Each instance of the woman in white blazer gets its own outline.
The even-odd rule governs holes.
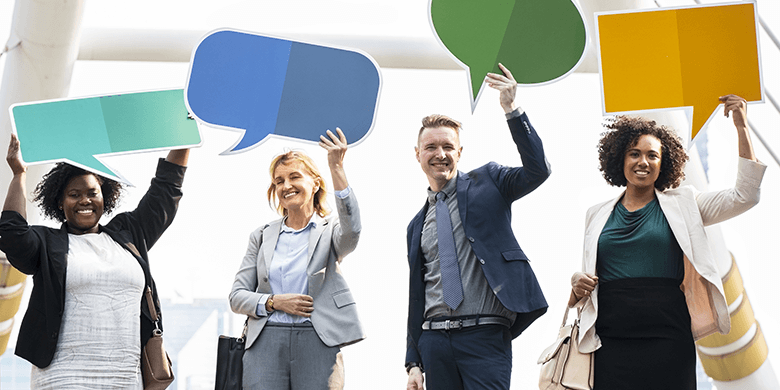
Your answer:
[[[695,389],[695,340],[715,332],[727,333],[730,328],[730,319],[719,273],[708,243],[704,227],[739,215],[758,203],[761,180],[766,166],[756,160],[747,127],[746,101],[735,94],[719,98],[724,104],[724,115],[731,115],[737,130],[739,150],[738,176],[735,187],[720,191],[701,193],[690,186],[678,187],[684,175],[683,169],[688,157],[679,139],[671,130],[641,118],[620,117],[607,125],[608,130],[599,142],[600,169],[607,182],[614,186],[626,186],[626,190],[617,198],[591,207],[587,212],[582,271],[573,274],[569,305],[581,308],[580,351],[595,352],[595,389]]]
[[[229,299],[232,311],[249,316],[243,362],[243,388],[276,390],[295,389],[343,389],[344,368],[339,347],[362,340],[364,336],[351,293],[338,267],[341,260],[356,248],[361,228],[359,210],[355,196],[348,184],[343,164],[348,142],[341,130],[337,128],[338,136],[328,131],[329,138],[322,136],[320,146],[326,149],[334,186],[338,217],[327,218],[325,182],[311,159],[301,152],[291,151],[276,157],[270,167],[272,182],[268,190],[268,197],[283,217],[259,228],[250,235],[248,248],[235,279]]]

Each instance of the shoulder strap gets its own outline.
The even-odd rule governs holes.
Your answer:
[[[152,294],[151,288],[148,286],[146,286],[145,295],[147,302],[148,307],[153,321],[157,326],[158,319],[158,315],[157,311],[156,306],[153,299]]]

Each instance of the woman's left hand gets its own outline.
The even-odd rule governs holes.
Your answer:
[[[344,171],[343,162],[348,147],[346,138],[340,128],[336,128],[338,135],[329,130],[327,132],[328,137],[322,136],[321,135],[319,145],[327,151],[328,155],[328,162],[332,175],[334,190],[339,191],[346,189],[348,185],[346,175]]]
[[[738,128],[747,126],[747,103],[745,99],[737,95],[730,94],[719,97],[720,102],[724,104],[724,116],[729,117],[730,112],[735,126]]]
[[[738,152],[740,157],[753,161],[757,161],[748,129],[747,122],[747,101],[738,95],[730,94],[719,97],[720,102],[724,103],[724,116],[728,117],[731,116],[737,131],[738,139]]]
[[[333,166],[342,167],[345,154],[347,150],[347,140],[341,129],[337,127],[338,136],[330,130],[327,130],[328,138],[321,134],[319,145],[328,151],[328,163],[332,170]]]

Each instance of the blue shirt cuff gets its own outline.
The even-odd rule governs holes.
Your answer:
[[[349,196],[351,192],[351,187],[349,186],[343,190],[338,191],[338,190],[334,192],[336,197],[340,198],[338,199],[343,199]]]
[[[257,304],[256,313],[257,316],[262,317],[268,316],[268,314],[265,308],[265,305],[271,294],[261,294],[261,297]]]

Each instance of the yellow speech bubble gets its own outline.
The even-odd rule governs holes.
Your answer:
[[[707,124],[719,102],[718,97],[728,94],[736,94],[750,101],[763,101],[759,50],[757,38],[756,9],[753,2],[741,3],[605,13],[596,14],[597,30],[600,54],[599,59],[604,114],[619,114],[647,110],[672,109],[682,107],[692,108],[691,123],[691,140]]]

